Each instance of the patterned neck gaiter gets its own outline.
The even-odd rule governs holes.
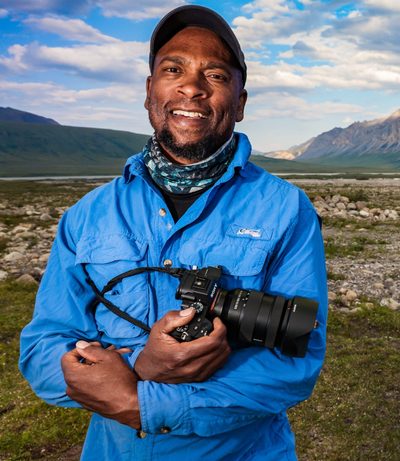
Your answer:
[[[178,194],[185,194],[195,192],[209,187],[217,181],[222,175],[231,161],[235,152],[236,144],[234,135],[212,155],[204,160],[190,165],[182,165],[171,162],[162,152],[161,148],[156,138],[154,133],[145,147],[143,160],[154,182],[163,190]]]

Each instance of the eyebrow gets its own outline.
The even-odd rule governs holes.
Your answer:
[[[205,64],[204,68],[209,69],[220,69],[224,71],[230,75],[232,75],[232,72],[229,66],[219,61],[209,61]],[[184,65],[186,64],[190,61],[186,59],[179,56],[165,56],[160,60],[159,65],[166,62],[172,62],[179,65]]]

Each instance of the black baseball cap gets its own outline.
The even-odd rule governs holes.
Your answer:
[[[229,48],[242,74],[243,87],[246,81],[247,71],[244,56],[239,43],[229,24],[219,15],[211,9],[196,5],[187,5],[176,8],[162,18],[154,30],[151,38],[150,47],[149,62],[150,70],[153,71],[155,56],[162,46],[181,30],[189,26],[202,27],[210,30],[219,36],[226,44]]]

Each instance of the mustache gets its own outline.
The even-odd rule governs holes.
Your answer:
[[[171,113],[175,110],[180,110],[192,112],[198,112],[206,116],[211,115],[213,111],[211,109],[208,105],[204,104],[195,103],[181,100],[183,101],[176,101],[168,103],[164,108],[166,113]]]

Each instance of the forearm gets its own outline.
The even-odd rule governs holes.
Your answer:
[[[292,358],[278,355],[270,350],[259,348],[250,348],[234,351],[225,366],[216,372],[213,377],[202,383],[178,384],[163,384],[147,381],[138,383],[138,393],[142,422],[142,427],[145,432],[156,433],[164,426],[170,427],[173,433],[183,435],[195,433],[204,437],[240,427],[258,419],[281,413],[310,396],[323,362],[324,346],[320,335],[316,333],[311,341],[310,350],[305,358]],[[162,405],[156,404],[163,401]]]

